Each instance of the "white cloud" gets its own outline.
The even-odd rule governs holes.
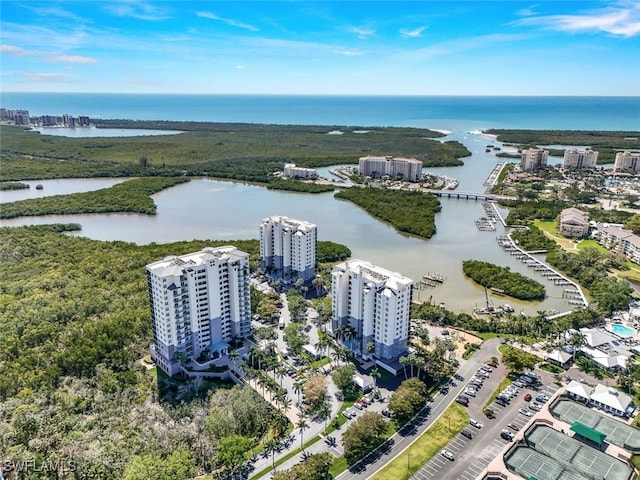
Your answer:
[[[531,6],[523,8],[517,11],[516,10],[516,15],[524,17],[527,17],[532,16],[536,14],[535,9],[538,5],[531,5]]]
[[[56,6],[38,7],[28,5],[24,7],[27,8],[34,12],[37,15],[49,18],[52,17],[57,17],[72,20],[76,22],[82,22],[85,20],[80,17],[69,11]]]
[[[349,27],[348,31],[355,34],[361,39],[365,39],[375,34],[375,29],[368,28],[362,27]]]
[[[426,28],[425,26],[424,26],[413,29],[408,29],[404,28],[400,29],[400,33],[403,38],[414,38],[421,37],[423,32]]]
[[[245,68],[245,66],[243,65],[236,65],[235,68],[237,70],[244,70]]]
[[[590,32],[599,31],[626,37],[630,37],[640,34],[640,2],[625,2],[601,9],[570,15],[560,15],[534,16],[516,21],[515,25],[533,25],[555,30],[571,32],[578,32],[585,31]]]
[[[95,58],[83,56],[75,55],[51,55],[46,61],[54,63],[81,63],[85,64],[92,63],[96,63],[97,61]]]
[[[0,45],[0,52],[3,53],[8,53],[12,54],[16,56],[24,56],[29,55],[29,52],[28,52],[24,49],[23,48],[11,45]]]
[[[165,20],[171,17],[169,9],[161,6],[158,2],[152,4],[140,1],[125,0],[107,4],[104,4],[104,10],[113,15],[120,17],[130,17],[150,21],[154,21]]]
[[[0,45],[0,52],[4,53],[8,53],[17,57],[22,57],[29,56],[40,57],[42,61],[50,63],[96,63],[97,61],[95,58],[76,55],[65,55],[51,52],[36,50],[27,50],[23,48],[12,45]]]
[[[357,51],[342,49],[338,50],[334,50],[334,53],[345,56],[358,56],[362,55],[362,53]]]
[[[72,76],[60,74],[40,73],[25,73],[24,75],[28,81],[33,82],[41,82],[64,83],[69,83],[73,82]]]
[[[239,22],[235,21],[236,20],[220,17],[214,13],[208,12],[196,12],[196,15],[200,17],[222,22],[228,25],[248,30],[253,31],[258,31],[259,29],[252,25]]]

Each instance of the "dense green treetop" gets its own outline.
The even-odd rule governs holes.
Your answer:
[[[412,378],[403,381],[390,398],[389,403],[389,408],[394,414],[394,420],[397,424],[402,425],[415,416],[426,403],[427,397],[427,388],[424,382],[416,378]]]
[[[556,242],[545,235],[543,231],[534,225],[530,225],[528,229],[518,229],[510,233],[513,240],[517,241],[519,247],[526,251],[547,250],[558,248]]]
[[[438,198],[433,195],[425,193],[369,187],[361,188],[355,187],[337,192],[334,198],[349,200],[365,210],[369,214],[390,224],[398,231],[426,238],[430,238],[436,233],[435,214],[441,211],[441,206]]]
[[[616,152],[622,150],[640,150],[640,132],[626,131],[586,131],[564,130],[527,130],[505,129],[488,129],[485,133],[497,135],[497,140],[501,142],[516,144],[523,146],[564,145],[570,146],[575,145],[583,145],[588,146],[595,150],[599,151],[598,163],[612,163]]]
[[[522,300],[527,300],[544,299],[545,295],[545,290],[543,285],[536,281],[516,272],[511,272],[508,267],[502,267],[486,262],[474,260],[463,261],[463,270],[465,275],[472,279],[477,283],[488,288],[495,288],[503,290],[504,294]]]
[[[308,456],[301,462],[295,465],[288,470],[282,471],[276,471],[273,475],[272,480],[330,480],[334,477],[330,473],[330,469],[334,458],[332,454],[327,452],[316,454],[312,454]]]
[[[39,178],[134,175],[166,175],[165,170],[174,175],[184,172],[189,175],[205,175],[270,183],[269,173],[283,170],[284,163],[293,163],[305,167],[317,167],[341,164],[355,164],[362,155],[389,155],[414,157],[424,161],[426,166],[447,165],[462,165],[460,158],[471,154],[460,142],[441,142],[430,139],[440,137],[440,133],[418,128],[375,127],[367,128],[368,134],[354,133],[352,127],[344,128],[344,135],[327,135],[334,127],[243,124],[209,124],[161,122],[168,129],[185,130],[182,134],[136,137],[116,137],[72,138],[44,135],[15,126],[0,126],[3,168],[0,174],[2,180],[19,180]],[[129,122],[132,128],[138,128],[139,122]],[[75,164],[73,169],[68,168],[68,162]]]
[[[3,204],[0,213],[0,218],[13,218],[21,216],[36,216],[58,214],[107,213],[120,212],[132,212],[152,215],[156,213],[156,206],[150,195],[167,188],[190,181],[185,177],[148,177],[129,180],[111,187],[93,191],[29,199]]]
[[[352,464],[372,451],[384,441],[387,428],[387,422],[378,412],[366,412],[355,420],[342,435],[342,439],[344,448],[344,456],[348,463]]]

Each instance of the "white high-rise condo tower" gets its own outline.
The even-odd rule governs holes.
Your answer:
[[[180,364],[201,357],[208,359],[220,357],[228,352],[230,340],[248,337],[251,318],[249,284],[249,255],[232,246],[214,248],[206,247],[201,251],[180,256],[171,256],[146,266],[154,342],[151,348],[152,357],[158,366],[170,376],[180,372]]]
[[[260,226],[260,244],[261,266],[267,273],[287,282],[300,278],[307,282],[311,281],[315,276],[317,241],[317,225],[308,222],[292,219],[285,216],[273,216],[263,220]]]
[[[521,154],[520,167],[522,171],[534,171],[546,166],[549,154],[549,151],[542,149],[531,148],[522,150]]]
[[[410,322],[410,307],[412,299],[412,280],[399,274],[371,264],[362,260],[354,259],[336,265],[332,272],[332,333],[350,347],[356,356],[366,358],[373,356],[381,360],[395,359],[407,351]]]

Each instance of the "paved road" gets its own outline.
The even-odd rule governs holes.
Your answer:
[[[531,411],[532,417],[527,417],[517,412],[521,408],[526,408],[528,404],[523,398],[526,393],[530,393],[534,398],[537,393],[544,393],[549,398],[560,388],[552,382],[536,390],[529,388],[522,389],[505,408],[493,402],[492,407],[496,413],[496,419],[490,420],[485,418],[481,420],[484,425],[480,430],[470,427],[466,427],[475,434],[474,439],[468,439],[459,434],[444,448],[454,454],[455,460],[451,461],[438,454],[414,473],[414,477],[420,480],[442,480],[446,479],[467,480],[474,480],[498,454],[512,443],[500,437],[501,430],[506,429],[508,424],[515,425],[519,430],[523,430],[534,418],[535,412]],[[482,403],[476,402],[482,407],[492,392],[487,390],[483,395]],[[543,382],[548,379],[543,378]]]
[[[458,382],[456,387],[450,389],[446,395],[438,394],[433,401],[423,411],[423,415],[417,421],[404,428],[392,437],[393,442],[390,448],[384,453],[367,462],[363,461],[338,476],[337,480],[365,480],[371,477],[377,471],[383,467],[406,448],[435,422],[462,391],[465,387],[466,381]],[[466,379],[470,378],[480,365],[484,363],[493,356],[501,356],[496,350],[502,339],[493,339],[483,343],[482,347],[467,361],[461,360],[461,366],[457,373]],[[483,389],[490,392],[496,388],[499,383],[499,374],[495,373],[486,381]]]

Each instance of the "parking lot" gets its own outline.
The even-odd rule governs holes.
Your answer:
[[[494,419],[489,419],[478,413],[482,408],[497,386],[503,375],[499,368],[490,373],[483,385],[477,390],[476,397],[469,397],[469,414],[483,425],[479,429],[469,425],[465,429],[474,435],[471,440],[461,434],[457,435],[443,448],[453,455],[454,460],[449,460],[439,453],[422,466],[413,476],[419,479],[424,480],[458,479],[465,480],[474,480],[486,467],[512,441],[501,437],[501,430],[508,430],[515,434],[526,426],[537,412],[528,408],[529,403],[523,399],[528,392],[535,402],[535,396],[544,395],[550,398],[558,388],[555,384],[547,384],[536,388],[532,385],[527,388],[518,388],[514,396],[509,399],[509,403],[500,404],[493,401],[491,407],[494,412]],[[530,412],[531,416],[526,416],[518,412],[521,409]]]

